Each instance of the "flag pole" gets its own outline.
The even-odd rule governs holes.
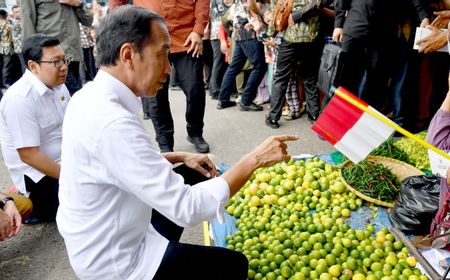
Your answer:
[[[357,101],[353,99],[340,90],[341,89],[332,88],[331,91],[334,89],[334,93],[356,107],[360,109],[374,117],[392,128],[407,137],[413,140],[426,148],[431,150],[445,158],[450,160],[450,155],[421,139],[416,136],[398,125],[384,116],[378,114],[369,108],[363,105]]]

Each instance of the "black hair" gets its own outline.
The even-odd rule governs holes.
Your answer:
[[[146,45],[151,39],[152,34],[150,21],[157,20],[164,22],[162,17],[155,13],[146,9],[129,5],[125,5],[115,9],[103,19],[96,33],[97,59],[98,66],[114,66],[119,56],[120,48],[126,43],[132,43],[141,54]]]
[[[23,39],[22,46],[22,51],[25,63],[27,65],[29,60],[36,61],[41,60],[42,56],[42,51],[44,47],[50,47],[60,45],[60,41],[57,38],[45,35],[46,34],[34,34]]]
[[[0,18],[5,18],[6,19],[8,15],[8,12],[4,9],[0,9]]]

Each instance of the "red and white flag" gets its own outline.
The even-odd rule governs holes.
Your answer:
[[[329,142],[355,164],[366,158],[371,151],[376,148],[390,137],[395,130],[391,127],[363,110],[350,103],[336,93],[312,127],[315,132]],[[342,94],[382,117],[388,122],[392,122],[388,118],[348,91],[340,87],[339,94]]]

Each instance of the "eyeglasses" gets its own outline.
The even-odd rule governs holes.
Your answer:
[[[42,63],[52,63],[55,67],[56,68],[60,68],[64,65],[69,65],[71,61],[71,59],[70,58],[67,58],[63,59],[56,60],[48,61],[39,60],[35,62]]]

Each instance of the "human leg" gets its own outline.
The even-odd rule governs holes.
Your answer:
[[[181,83],[181,87],[186,96],[186,112],[185,116],[187,125],[186,126],[188,137],[188,141],[194,144],[196,150],[201,153],[205,153],[209,152],[209,146],[203,138],[203,129],[204,123],[203,121],[205,109],[205,92],[203,78],[203,63],[202,59],[196,58],[186,53],[179,53],[172,55],[172,61],[175,68],[179,74],[179,78]]]
[[[3,70],[4,86],[7,87],[8,87],[14,83],[17,79],[15,79],[17,76],[15,72],[14,73],[15,68],[13,64],[13,55],[4,55],[3,62]]]
[[[80,79],[80,75],[79,68],[80,62],[78,61],[72,61],[68,66],[68,72],[65,84],[71,96],[81,89],[82,88]]]
[[[357,94],[364,72],[366,68],[366,57],[364,45],[356,40],[347,37],[343,37],[345,38],[342,44],[343,55],[342,53],[343,65],[340,81],[338,85],[342,86],[351,92]]]
[[[306,110],[310,121],[315,121],[320,113],[320,95],[319,91],[317,87],[317,75],[320,62],[320,55],[318,51],[317,43],[314,42],[310,43],[302,43],[298,45],[297,51],[300,55],[301,64],[300,71],[299,70],[305,95],[306,106]]]
[[[211,42],[208,38],[208,40],[203,40],[203,51],[202,55],[204,67],[203,65],[203,74],[204,88],[209,90],[209,86],[212,73],[213,63],[213,52],[211,44]]]
[[[59,205],[58,193],[59,189],[59,184],[58,179],[52,178],[48,176],[43,177],[39,182],[35,182],[30,178],[24,174],[25,179],[25,183],[26,189],[30,193],[29,197],[33,204],[33,210],[31,216],[39,219],[42,221],[54,221],[56,217],[57,210]]]
[[[95,77],[97,70],[95,65],[95,61],[93,53],[93,47],[88,47],[90,48],[83,48],[83,54],[85,66],[85,75],[86,81],[92,81]]]
[[[276,123],[280,118],[285,99],[285,94],[287,90],[287,87],[293,71],[295,63],[295,44],[285,44],[287,43],[277,46],[276,56],[276,62],[274,71],[273,75],[273,79],[271,101],[271,109],[269,113],[267,118]]]
[[[285,117],[286,120],[291,120],[299,118],[301,113],[300,110],[300,101],[299,97],[298,90],[297,76],[293,73],[290,78],[287,89],[286,94],[286,100],[289,106],[290,112],[290,114],[286,116]]]
[[[405,86],[407,74],[409,66],[408,51],[409,53],[408,45],[404,37],[398,38],[398,55],[394,59],[394,64],[389,91],[391,100],[392,108],[392,120],[402,127],[405,123],[405,118],[403,108],[403,97],[405,90]]]
[[[170,241],[154,279],[156,280],[185,279],[196,279],[201,280],[205,279],[228,280],[243,280],[247,279],[248,267],[248,259],[241,253],[223,248],[217,247],[211,247],[179,243]]]
[[[142,97],[142,101],[144,109],[148,109],[148,114],[152,121],[155,130],[156,136],[156,140],[162,152],[166,152],[173,151],[174,141],[174,126],[173,119],[171,113],[168,93],[169,81],[167,80],[164,84],[162,89],[159,90],[156,96],[150,97]]]
[[[213,99],[217,99],[220,91],[220,87],[223,79],[224,74],[227,68],[227,64],[225,61],[225,55],[221,52],[220,47],[220,40],[211,40],[211,44],[213,52],[213,61],[212,72],[210,80],[209,90]]]
[[[241,105],[249,106],[253,101],[256,95],[258,86],[262,81],[267,70],[267,63],[265,62],[264,49],[263,44],[255,39],[247,40],[246,41],[240,42],[242,50],[247,58],[252,62],[253,68],[247,81],[241,100]]]
[[[236,76],[240,73],[244,66],[247,59],[241,47],[240,42],[236,42],[233,54],[232,62],[228,67],[223,78],[222,83],[220,88],[219,101],[219,105],[221,101],[222,102],[229,102],[230,97],[233,92],[235,85],[235,80]]]
[[[153,209],[151,222],[155,229],[163,236],[170,241],[179,241],[182,234],[184,228],[177,225],[157,211],[158,210]],[[186,166],[187,165],[182,164],[174,168],[173,171],[177,173],[183,177],[185,184],[192,185],[202,182],[209,179],[197,171]]]
[[[19,53],[16,55],[18,55],[21,65],[22,74],[23,72],[24,74],[27,68],[26,64],[24,60],[23,53]]]
[[[194,137],[202,136],[203,132],[203,121],[205,109],[205,92],[203,80],[203,61],[197,58],[193,58],[190,54],[184,53],[180,53],[172,56],[173,65],[177,70],[181,84],[181,86],[186,96],[187,105],[186,110],[187,131],[189,136]]]

